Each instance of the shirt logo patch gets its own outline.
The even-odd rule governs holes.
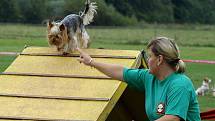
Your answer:
[[[164,114],[165,112],[165,104],[163,103],[159,103],[157,107],[157,114]]]

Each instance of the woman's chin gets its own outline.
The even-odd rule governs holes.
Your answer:
[[[153,73],[149,68],[149,73],[153,74]]]

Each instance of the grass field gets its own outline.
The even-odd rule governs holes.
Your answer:
[[[181,55],[182,59],[190,59],[211,60],[215,60],[215,26],[197,25],[147,25],[140,27],[130,27],[122,28],[112,27],[106,28],[102,27],[92,28],[93,27],[87,28],[87,30],[91,37],[92,43],[90,48],[98,48],[117,49],[140,50],[144,49],[148,41],[152,38],[158,36],[166,36],[174,39],[179,45],[181,51]],[[19,25],[5,24],[0,24],[0,51],[8,51],[21,52],[25,45],[34,46],[48,46],[46,39],[46,26]],[[190,63],[186,63],[187,67],[187,74],[193,81],[195,88],[201,85],[203,77],[207,76],[213,80],[215,85],[215,65],[209,64]],[[215,108],[215,98],[210,94],[203,97],[199,97],[200,107],[202,111],[210,110]],[[0,72],[4,71],[10,64],[15,58],[14,56],[0,56]]]

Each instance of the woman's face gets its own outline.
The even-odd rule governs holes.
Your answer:
[[[151,74],[156,75],[158,71],[158,64],[157,66],[158,60],[158,56],[155,55],[151,50],[151,48],[149,48],[148,53],[148,62],[149,70]]]

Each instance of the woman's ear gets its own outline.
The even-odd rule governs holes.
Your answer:
[[[157,66],[161,65],[161,64],[164,60],[164,59],[163,55],[158,55],[158,59]]]

